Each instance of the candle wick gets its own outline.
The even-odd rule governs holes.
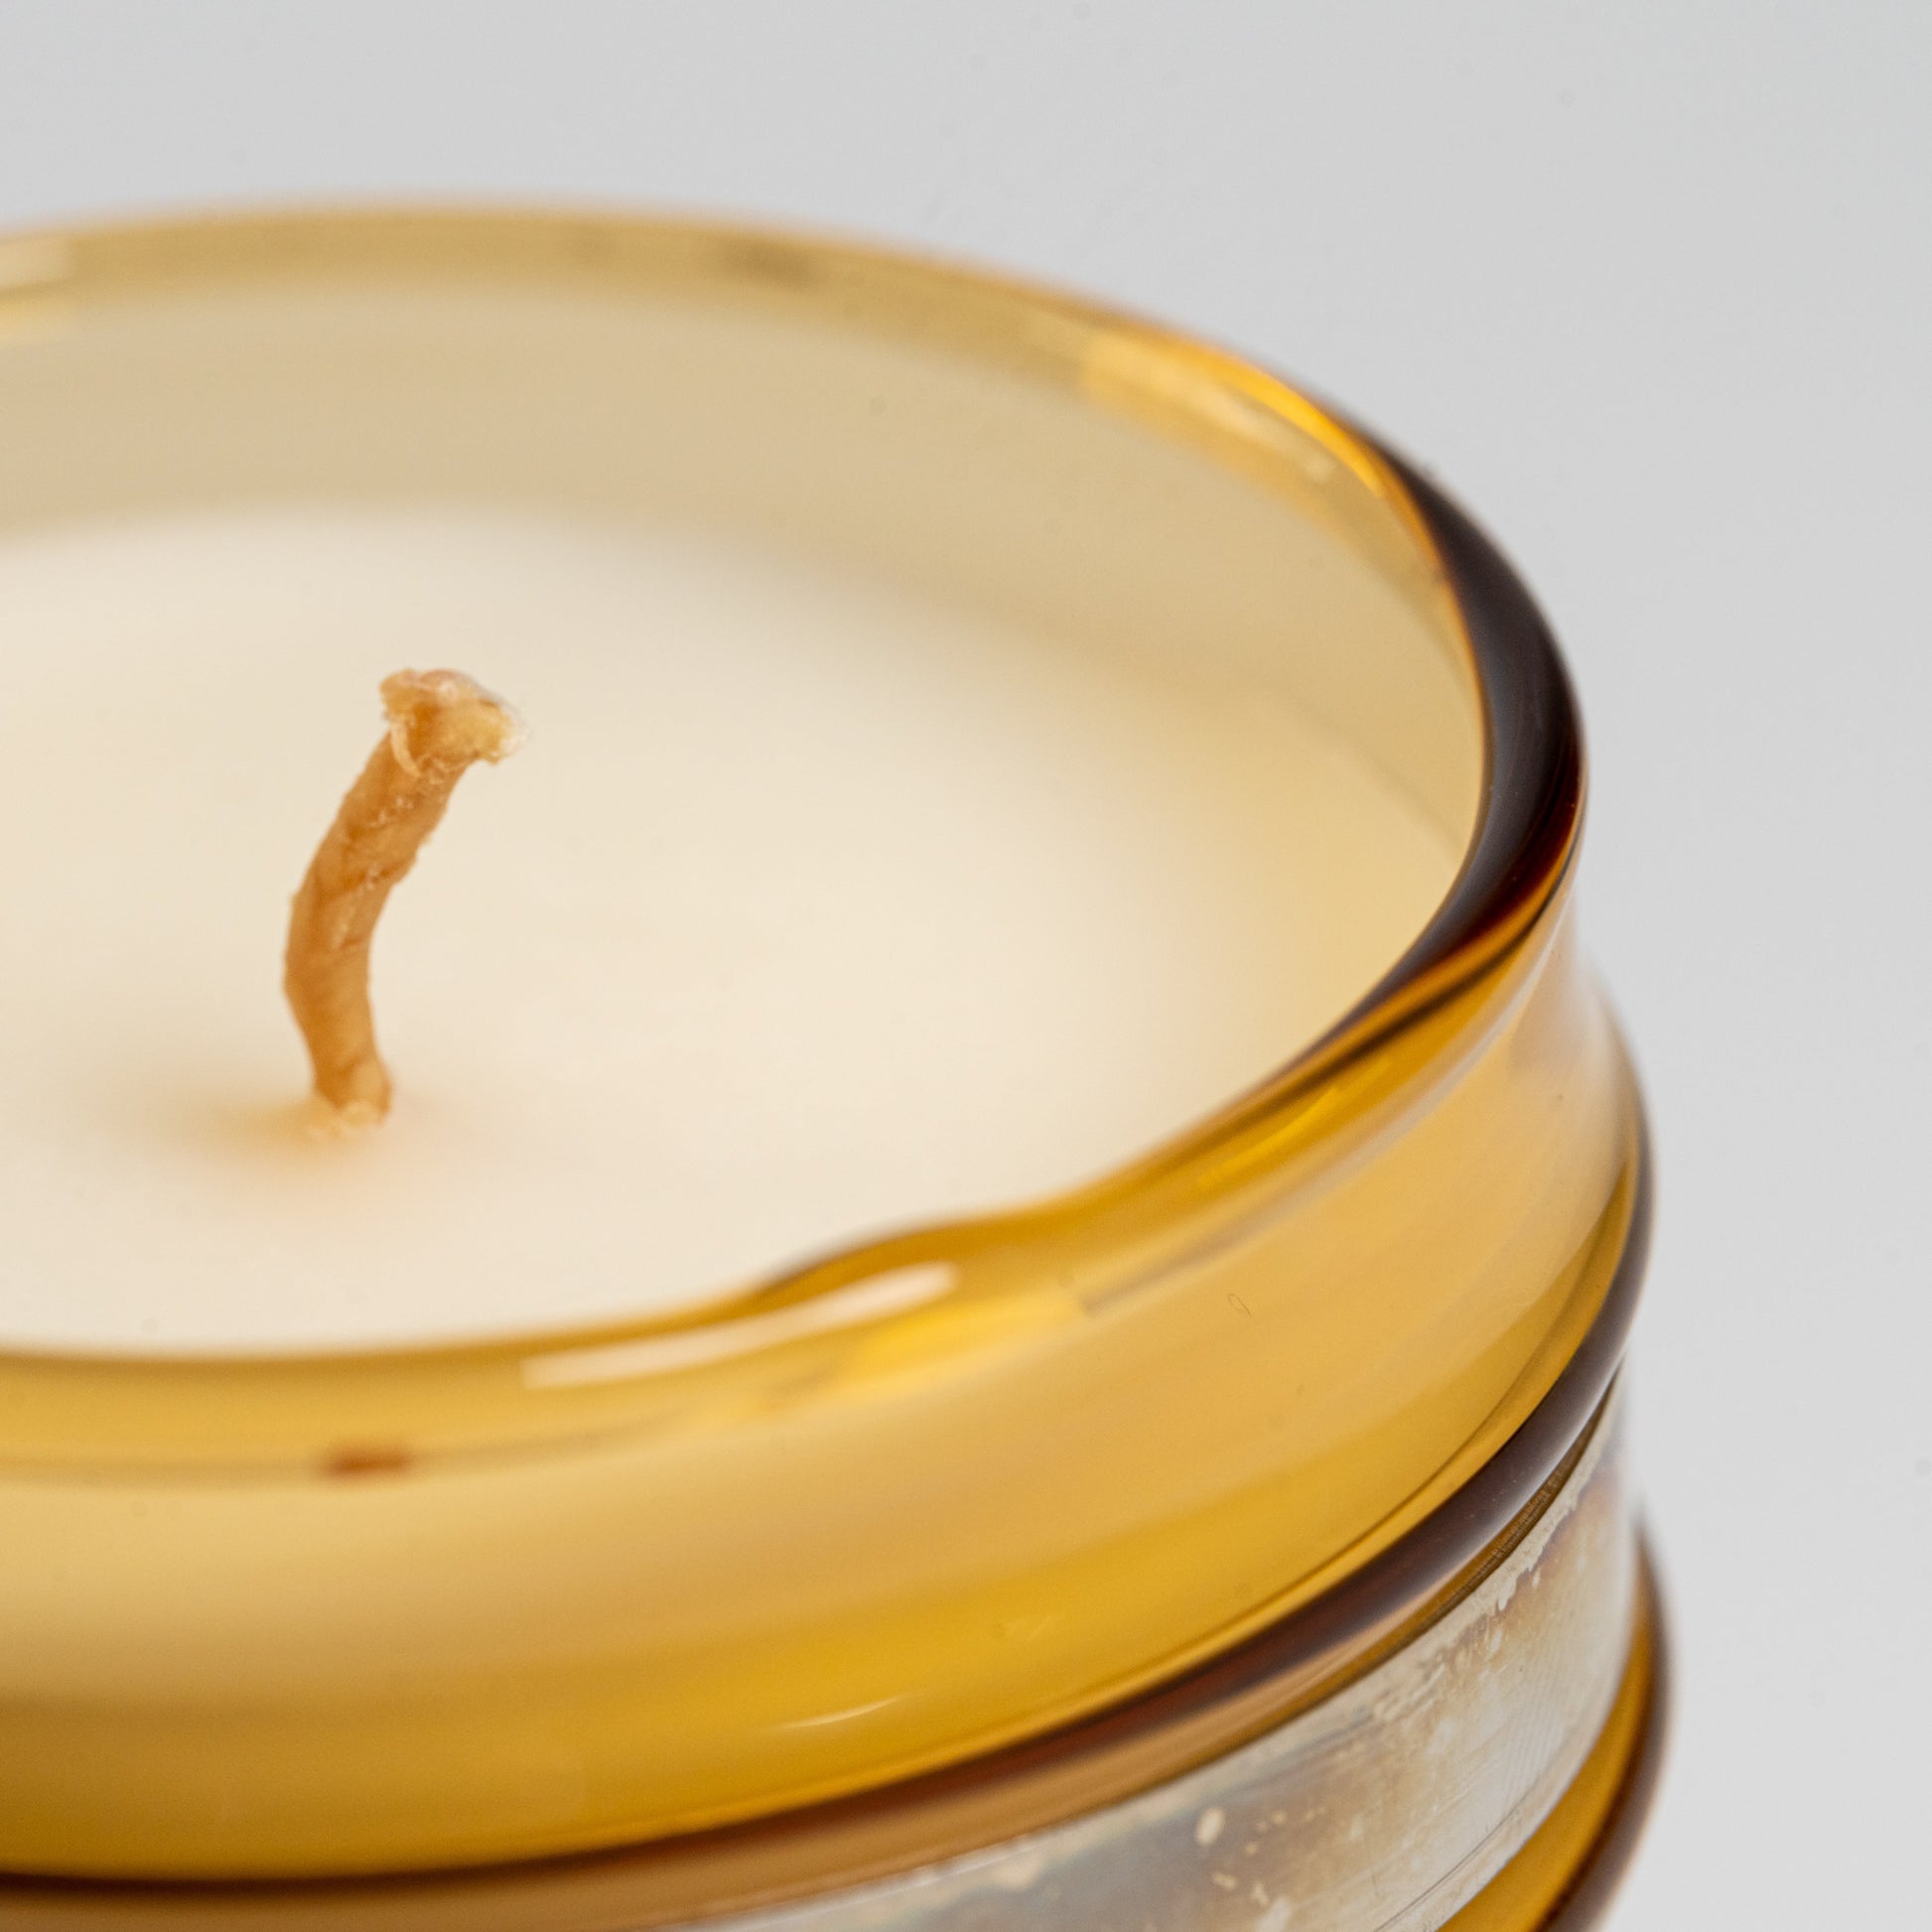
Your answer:
[[[525,734],[510,708],[459,671],[398,671],[380,685],[389,730],[346,794],[293,901],[285,961],[284,990],[312,1059],[315,1092],[334,1128],[347,1131],[378,1123],[389,1111],[393,1085],[377,1048],[369,993],[369,958],[374,929],[386,900],[442,818],[457,782],[473,762],[496,762],[517,750]]]

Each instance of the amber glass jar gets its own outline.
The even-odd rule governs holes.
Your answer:
[[[1437,488],[1299,390],[1217,351],[1057,296],[818,241],[608,218],[402,214],[245,219],[20,240],[0,252],[0,520],[277,496],[485,495],[723,516],[986,605],[1101,627],[1189,624],[1237,677],[1305,710],[1407,792],[1461,857],[1436,910],[1334,1025],[1209,1118],[1077,1193],[851,1247],[685,1313],[579,1330],[358,1353],[178,1356],[14,1351],[0,1367],[0,1919],[10,1926],[758,1927],[1522,1929],[1589,1916],[1635,1825],[1657,1736],[1658,1631],[1627,1489],[1613,1385],[1642,1270],[1648,1191],[1639,1102],[1569,916],[1584,791],[1579,721],[1547,627],[1502,557]]]

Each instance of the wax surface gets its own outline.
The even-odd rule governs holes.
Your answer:
[[[6,640],[0,790],[11,832],[0,965],[1,1343],[160,1349],[378,1344],[624,1316],[735,1287],[856,1237],[1042,1195],[1141,1153],[1265,1076],[1347,1009],[1399,954],[1445,892],[1457,856],[1443,829],[1306,715],[1171,661],[1112,655],[691,529],[392,506],[214,512],[29,532],[0,542],[0,632]],[[279,990],[287,901],[339,798],[380,732],[376,683],[400,666],[462,667],[518,704],[532,740],[512,762],[472,774],[376,938],[374,1010],[399,1097],[383,1129],[346,1143],[303,1131],[307,1066]]]

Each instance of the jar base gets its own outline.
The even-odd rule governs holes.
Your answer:
[[[525,1875],[496,1910],[475,1875],[445,1885],[436,1881],[287,1887],[119,1884],[0,1878],[0,1920],[13,1932],[430,1932],[459,1923],[477,1932],[617,1932],[623,1923],[621,1899],[608,1891],[593,1902],[560,1873],[559,1896],[547,1901]],[[1582,1932],[1598,1922],[1637,1844],[1657,1779],[1665,1735],[1668,1680],[1665,1631],[1653,1571],[1646,1554],[1628,1659],[1608,1716],[1587,1759],[1547,1818],[1498,1875],[1444,1925],[1441,1932]]]

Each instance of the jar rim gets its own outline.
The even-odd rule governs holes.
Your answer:
[[[767,228],[568,209],[422,207],[231,210],[0,236],[0,324],[8,302],[116,300],[206,277],[267,278],[334,268],[422,267],[463,274],[508,260],[520,271],[598,270],[616,250],[640,248],[781,283],[828,278],[845,291],[988,304],[1038,344],[1059,328],[1107,337],[1185,363],[1191,382],[1233,386],[1247,408],[1275,412],[1329,451],[1400,519],[1426,567],[1439,577],[1470,670],[1479,713],[1483,765],[1475,822],[1448,893],[1403,954],[1341,1018],[1261,1081],[1091,1181],[982,1213],[861,1238],[673,1311],[463,1337],[354,1346],[147,1350],[0,1345],[0,1387],[15,1373],[59,1370],[82,1376],[97,1395],[240,1378],[383,1374],[385,1381],[518,1365],[540,1386],[574,1381],[556,1362],[603,1361],[636,1343],[638,1374],[691,1359],[691,1337],[791,1312],[773,1337],[793,1333],[799,1311],[816,1306],[831,1325],[890,1323],[927,1306],[945,1248],[978,1245],[1043,1220],[1090,1215],[1157,1180],[1183,1178],[1243,1134],[1316,1116],[1323,1090],[1498,962],[1560,893],[1580,836],[1586,787],[1578,710],[1551,632],[1512,569],[1473,521],[1432,482],[1345,416],[1250,362],[1085,297],[897,250]]]

